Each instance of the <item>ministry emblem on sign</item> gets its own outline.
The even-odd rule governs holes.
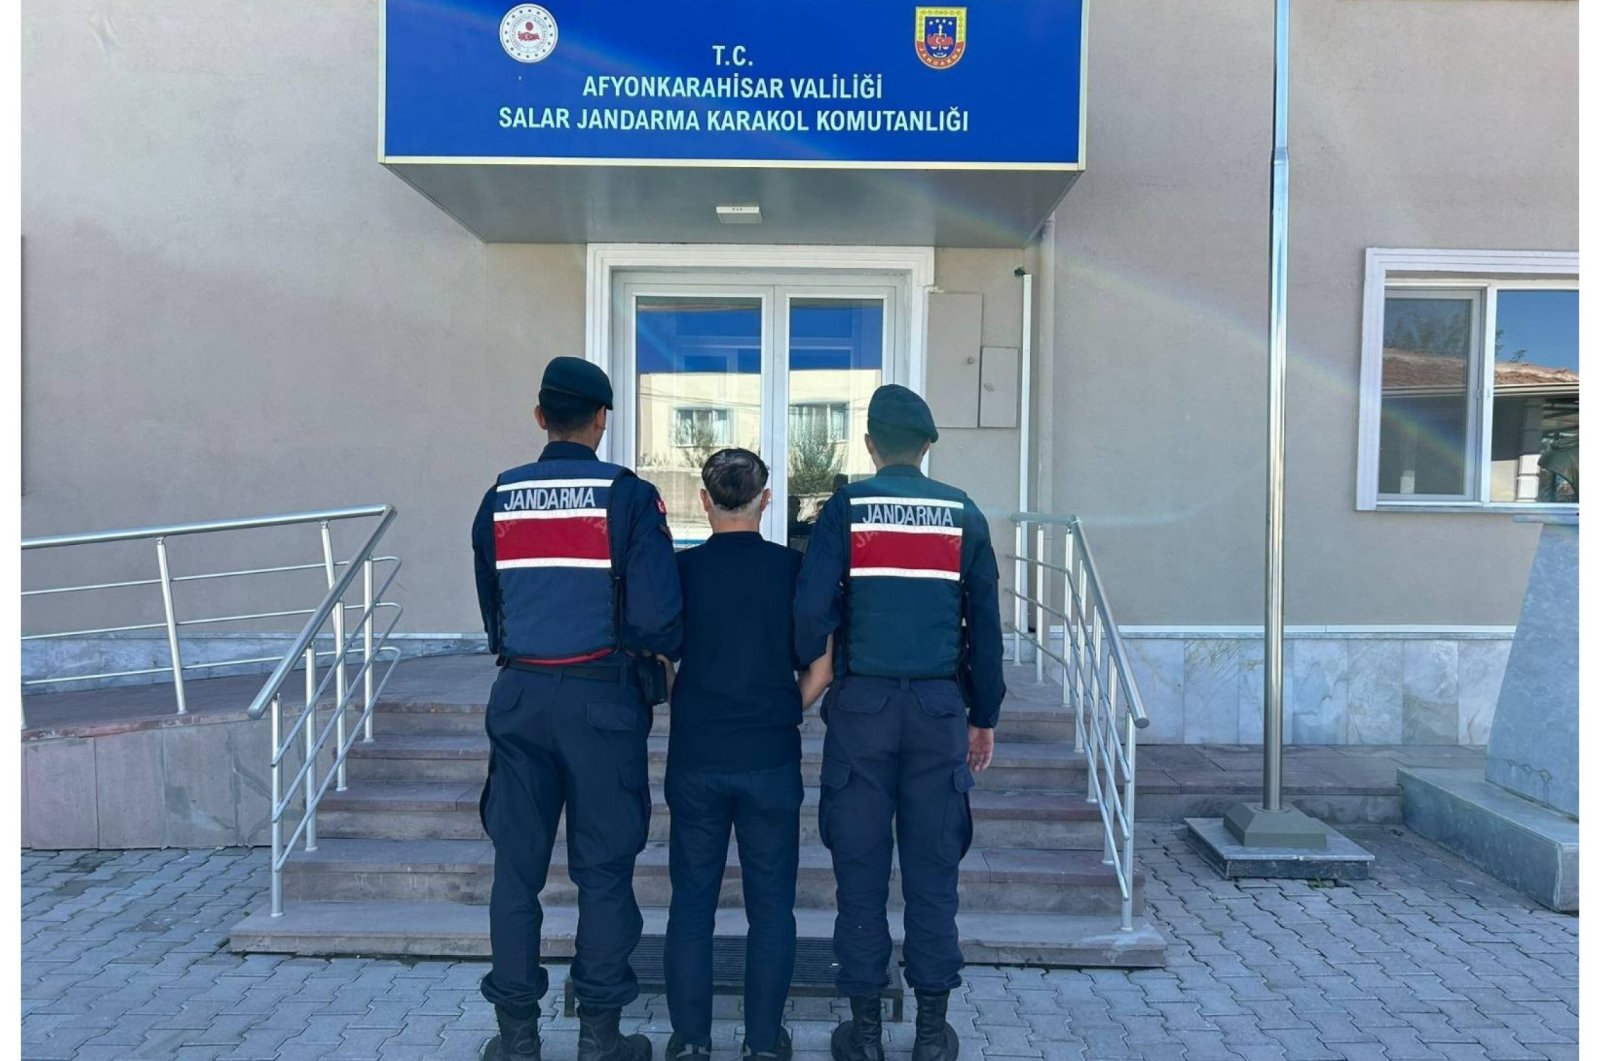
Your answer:
[[[506,53],[517,61],[530,64],[539,62],[548,57],[555,48],[558,40],[558,31],[555,19],[544,7],[533,4],[522,4],[511,9],[502,20],[499,38]]]
[[[935,69],[946,69],[955,65],[962,57],[966,47],[967,11],[966,7],[917,7],[916,12],[916,32],[915,45],[918,56],[925,65]]]

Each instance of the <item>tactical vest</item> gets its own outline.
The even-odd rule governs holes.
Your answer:
[[[896,678],[938,678],[955,676],[962,646],[961,567],[966,495],[958,489],[924,477],[878,476],[841,488],[849,503],[848,573],[846,578],[843,658],[847,673]]]
[[[608,655],[618,648],[618,595],[611,543],[610,503],[617,480],[632,473],[616,465],[596,460],[539,461],[503,472],[497,480],[494,513],[494,536],[502,653],[508,657],[547,664],[578,663]]]

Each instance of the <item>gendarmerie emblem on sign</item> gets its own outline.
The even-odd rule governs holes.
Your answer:
[[[505,52],[517,61],[530,64],[540,62],[552,53],[558,41],[558,31],[555,19],[544,7],[532,4],[523,4],[512,8],[501,21],[500,39]]]
[[[935,69],[946,69],[955,65],[962,57],[966,48],[967,9],[963,7],[917,7],[916,12],[916,32],[915,45],[918,56],[925,65]]]

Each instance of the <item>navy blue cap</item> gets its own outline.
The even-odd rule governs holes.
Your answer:
[[[868,407],[868,433],[877,425],[917,433],[934,443],[940,438],[930,408],[921,396],[901,385],[888,384],[878,388],[874,393]]]
[[[613,390],[606,373],[596,365],[583,359],[569,356],[558,356],[550,361],[544,372],[540,389],[541,402],[546,393],[564,394],[595,402],[609,409],[613,408]]]

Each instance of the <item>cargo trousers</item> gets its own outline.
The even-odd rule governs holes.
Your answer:
[[[834,940],[839,993],[851,997],[879,994],[893,953],[887,911],[893,853],[898,850],[904,909],[905,981],[916,990],[947,991],[959,985],[963,962],[957,926],[959,864],[971,845],[973,832],[969,796],[975,780],[967,764],[968,739],[965,702],[954,680],[891,679],[849,675],[836,683],[823,705],[826,724],[819,819],[823,842],[831,853],[836,881],[837,911]]]
[[[488,776],[480,802],[480,816],[495,849],[495,875],[489,904],[492,968],[480,984],[484,998],[524,1019],[534,1014],[548,989],[548,975],[541,963],[542,907],[539,894],[545,888],[559,821],[565,810],[568,873],[577,890],[579,912],[571,979],[578,1004],[593,1010],[617,1009],[633,1001],[640,991],[629,961],[643,927],[633,888],[634,862],[646,843],[651,804],[647,765],[647,740],[652,713],[629,674],[613,679],[582,677],[554,668],[547,674],[505,668],[495,682],[485,716],[492,750]]]

